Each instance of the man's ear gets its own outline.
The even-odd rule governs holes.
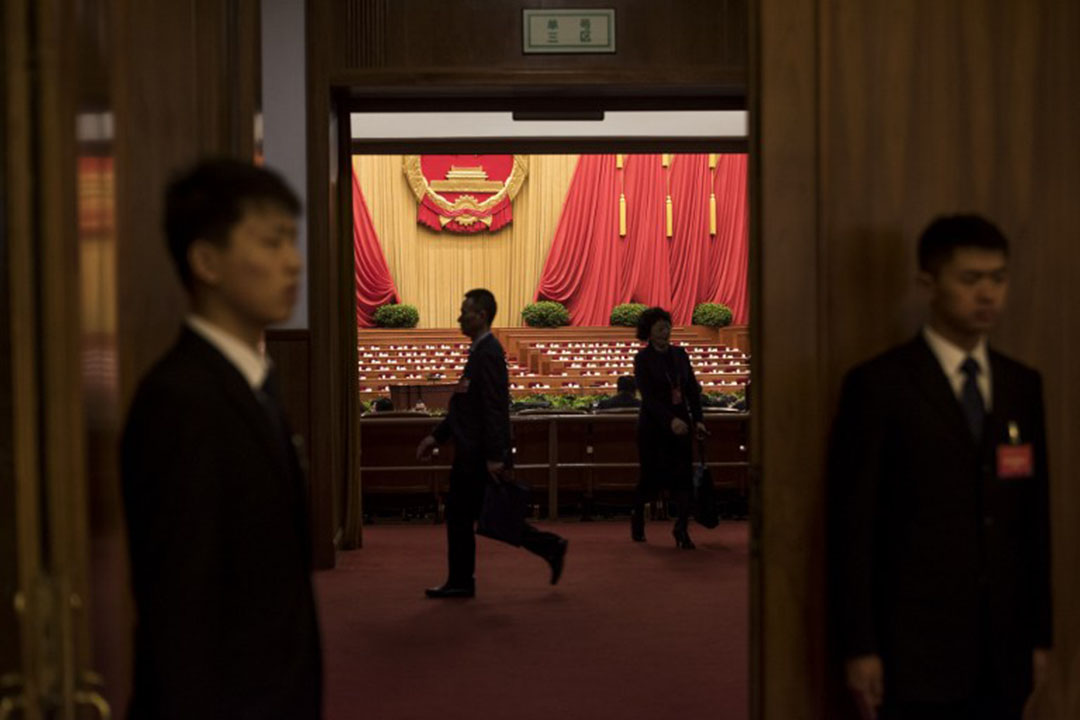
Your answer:
[[[193,241],[188,250],[188,260],[193,279],[199,283],[212,286],[217,285],[220,280],[220,248],[210,242],[201,239]]]

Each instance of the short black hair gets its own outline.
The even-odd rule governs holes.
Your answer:
[[[390,411],[395,410],[394,405],[391,399],[387,397],[379,397],[372,402],[372,410],[377,412]]]
[[[666,321],[669,325],[673,323],[669,312],[660,307],[650,307],[642,312],[637,323],[636,336],[638,340],[645,341],[649,339],[652,328],[655,323],[661,320]]]
[[[302,208],[299,198],[276,172],[232,158],[214,158],[204,160],[175,176],[166,189],[163,223],[168,248],[183,285],[190,290],[193,285],[193,277],[188,258],[189,247],[198,239],[224,246],[231,231],[249,207],[271,205],[298,217]]]
[[[918,262],[920,270],[935,275],[940,271],[941,267],[951,259],[955,250],[959,248],[975,248],[1001,252],[1007,257],[1009,253],[1008,241],[1002,232],[994,223],[983,217],[972,214],[958,214],[938,217],[927,226],[920,238],[918,248]]]
[[[481,288],[469,290],[465,294],[465,298],[472,300],[475,305],[487,314],[487,323],[490,327],[497,313],[497,305],[495,297],[489,290]]]
[[[636,381],[634,376],[627,375],[625,376],[620,376],[617,380],[617,391],[620,393],[634,393],[637,389]]]

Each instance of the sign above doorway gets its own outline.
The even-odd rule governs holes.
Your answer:
[[[546,54],[559,53],[569,54],[586,53],[615,53],[615,9],[559,9],[523,9],[523,52],[527,54],[542,53]]]

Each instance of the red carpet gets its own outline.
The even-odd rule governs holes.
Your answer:
[[[668,522],[649,522],[647,545],[630,542],[627,521],[537,523],[568,538],[570,543],[564,575],[558,587],[549,586],[547,564],[524,550],[478,538],[477,597],[471,600],[428,600],[422,588],[443,582],[445,574],[445,527],[424,524],[376,525],[365,527],[365,549],[339,554],[337,569],[316,575],[326,666],[326,720],[458,720],[574,720],[666,718],[744,720],[748,715],[748,529],[746,523],[725,523],[711,532],[691,524],[697,551],[676,550]]]

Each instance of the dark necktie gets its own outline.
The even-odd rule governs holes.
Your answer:
[[[256,394],[273,427],[280,442],[284,445],[289,445],[288,429],[283,410],[279,402],[277,378],[275,371],[271,369],[268,373],[262,385],[256,390]]]
[[[983,399],[977,383],[977,377],[981,370],[979,364],[971,357],[967,357],[960,368],[966,377],[961,389],[960,400],[972,434],[977,442],[981,439],[986,410]]]

